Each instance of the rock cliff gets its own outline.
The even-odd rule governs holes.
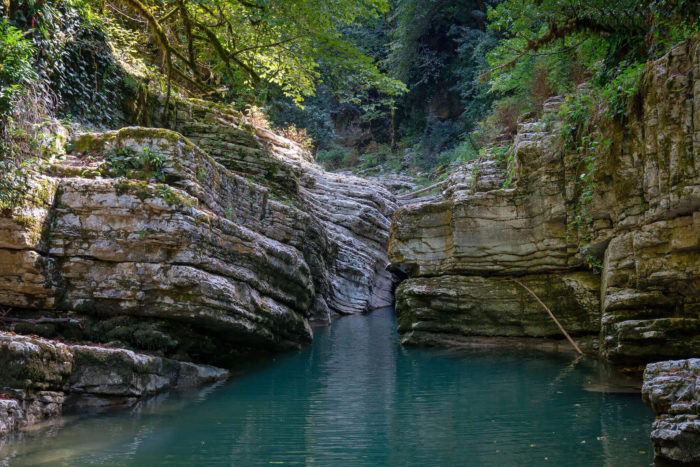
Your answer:
[[[392,225],[389,255],[392,269],[408,278],[397,290],[397,312],[404,343],[467,343],[485,336],[553,337],[561,334],[531,295],[509,278],[516,277],[545,301],[569,332],[613,362],[634,365],[666,358],[697,356],[700,349],[700,73],[700,38],[675,46],[666,56],[646,65],[636,110],[623,125],[614,121],[599,129],[601,142],[592,161],[560,144],[561,118],[558,111],[563,99],[554,97],[545,104],[544,115],[536,121],[526,119],[520,123],[514,143],[508,148],[497,148],[481,160],[468,163],[449,177],[441,195],[400,207]]]
[[[6,330],[74,342],[101,343],[145,352],[170,359],[208,363],[222,366],[237,365],[247,354],[298,348],[312,339],[311,320],[329,321],[331,315],[357,313],[393,304],[394,277],[386,271],[388,232],[395,205],[394,197],[385,187],[356,177],[326,173],[295,144],[264,129],[251,126],[238,114],[213,103],[179,100],[170,125],[173,129],[137,127],[69,136],[66,156],[40,162],[21,188],[23,201],[0,211],[0,323]],[[0,392],[18,387],[0,380]]]

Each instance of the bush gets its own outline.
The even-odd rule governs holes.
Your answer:
[[[421,156],[418,162],[423,169],[428,170],[438,165],[441,153],[451,150],[459,140],[460,128],[459,123],[451,120],[442,120],[432,117],[428,119],[427,125],[420,140],[420,150]]]
[[[320,164],[327,170],[331,171],[336,170],[342,167],[346,157],[347,149],[336,146],[330,149],[320,150],[316,153],[316,161]]]
[[[165,157],[162,155],[153,151],[148,147],[144,147],[140,153],[130,148],[117,149],[106,154],[106,166],[109,173],[116,177],[123,177],[140,179],[153,177],[161,182],[165,182],[165,176],[164,167]]]
[[[0,18],[0,163],[2,161],[0,187],[4,194],[24,178],[23,160],[42,148],[36,133],[35,126],[44,113],[45,97],[36,86],[37,75],[32,66],[32,61],[36,51],[31,41],[25,39],[23,32],[9,24],[6,18]],[[0,194],[0,202],[9,202],[7,196]]]
[[[517,132],[518,117],[524,113],[532,109],[528,101],[521,97],[510,97],[499,100],[495,103],[491,113],[481,125],[480,134],[483,143],[493,142],[499,140],[503,140],[512,141]]]
[[[558,113],[562,123],[560,133],[563,148],[567,150],[576,150],[579,145],[579,139],[592,122],[591,121],[597,103],[595,99],[587,89],[584,88],[576,93],[568,95],[561,106]]]
[[[6,117],[12,109],[14,100],[21,91],[22,86],[37,78],[32,66],[32,58],[35,52],[32,42],[24,38],[22,31],[8,24],[7,18],[0,18],[0,118]]]
[[[622,71],[607,85],[603,89],[602,96],[607,101],[608,115],[612,118],[617,120],[623,124],[629,114],[631,100],[638,94],[642,76],[646,63],[635,63],[622,68]]]
[[[310,137],[305,128],[297,128],[296,124],[292,124],[285,127],[276,129],[274,130],[282,136],[295,142],[303,149],[311,151],[314,148],[315,144],[314,140]]]

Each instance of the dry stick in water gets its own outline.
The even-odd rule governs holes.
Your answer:
[[[560,323],[551,311],[532,290],[519,281],[515,279],[508,279],[518,284],[531,294],[544,308],[567,339],[572,345],[578,353],[580,355],[584,354]]]

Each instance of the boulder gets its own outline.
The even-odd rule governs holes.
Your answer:
[[[0,376],[0,435],[36,423],[44,418],[59,415],[70,398],[80,398],[82,405],[88,397],[94,407],[98,401],[101,405],[124,404],[171,389],[195,387],[228,378],[228,372],[218,368],[177,361],[138,353],[129,350],[80,345],[71,345],[55,341],[0,332],[0,367],[4,368]]]
[[[664,361],[647,365],[644,373],[643,398],[657,416],[654,422],[651,435],[657,463],[672,462],[693,465],[700,464],[700,382],[700,359],[688,359],[690,360]]]

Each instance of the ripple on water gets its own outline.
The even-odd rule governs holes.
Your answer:
[[[403,348],[399,345],[394,316],[390,309],[363,316],[343,318],[328,328],[316,328],[313,346],[301,351],[280,356],[253,369],[231,382],[196,393],[164,395],[141,403],[133,409],[64,421],[47,429],[0,441],[0,458],[10,465],[242,465],[532,465],[603,466],[649,465],[652,460],[649,433],[653,416],[636,393],[605,393],[611,370],[592,359],[581,359],[572,364],[572,356],[525,351],[455,351]]]

